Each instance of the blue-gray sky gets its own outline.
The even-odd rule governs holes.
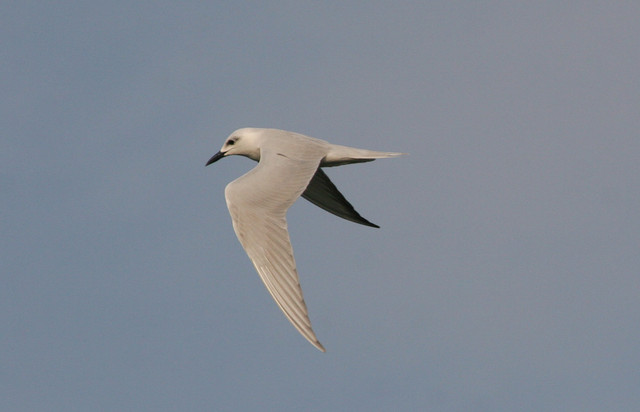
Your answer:
[[[632,2],[225,2],[20,2],[5,3],[0,14],[1,119],[0,124],[0,329],[0,409],[4,411],[365,410],[506,411],[640,410],[640,4]],[[289,212],[289,227],[313,327],[328,353],[319,353],[296,332],[270,298],[233,233],[223,195],[225,184],[254,166],[248,159],[232,158],[204,167],[231,131],[244,126],[286,128],[343,145],[411,153],[406,157],[331,169],[328,174],[359,212],[382,227],[373,229],[343,221],[301,200]]]

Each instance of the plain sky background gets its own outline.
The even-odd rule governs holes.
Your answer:
[[[324,2],[6,1],[0,11],[0,411],[411,410],[458,411],[638,411],[640,404],[640,2],[455,2]],[[233,130],[246,126],[283,128],[349,146],[411,153],[405,157],[331,169],[327,173],[359,212],[382,228],[372,229],[341,220],[300,199],[289,212],[289,227],[313,327],[328,353],[318,352],[298,334],[271,299],[234,235],[224,198],[224,185],[255,165],[239,156],[203,167]]]

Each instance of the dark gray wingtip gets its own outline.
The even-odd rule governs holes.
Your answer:
[[[321,168],[318,168],[303,194],[302,197],[319,207],[337,216],[349,221],[371,227],[378,228],[381,227],[369,221],[360,215],[338,190]]]

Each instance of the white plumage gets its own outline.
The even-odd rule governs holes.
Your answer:
[[[336,145],[300,134],[277,129],[243,128],[234,132],[228,137],[220,151],[208,161],[208,165],[224,157],[232,155],[242,155],[259,162],[255,168],[226,186],[225,195],[235,232],[238,238],[270,293],[289,320],[304,337],[321,351],[325,351],[312,329],[297,272],[287,227],[286,213],[290,206],[301,196],[327,211],[345,219],[372,227],[378,227],[358,214],[332,183],[321,168],[346,164],[371,161],[377,158],[395,157],[403,153],[379,152]]]

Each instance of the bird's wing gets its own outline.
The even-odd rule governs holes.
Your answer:
[[[379,228],[379,226],[369,221],[361,216],[338,190],[321,168],[318,168],[302,195],[307,200],[319,207],[337,216],[350,221],[372,227]]]
[[[274,151],[262,150],[260,164],[246,174],[227,185],[225,195],[236,235],[253,263],[263,282],[274,299],[289,320],[304,337],[321,351],[325,350],[313,331],[301,288],[287,228],[286,211],[304,191],[318,167],[322,154],[309,154],[293,157]]]

